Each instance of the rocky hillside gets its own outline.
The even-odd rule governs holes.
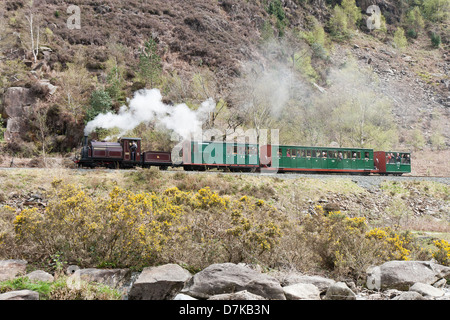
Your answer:
[[[280,136],[284,143],[356,145],[364,143],[371,147],[416,150],[415,160],[419,161],[430,152],[445,152],[449,145],[449,106],[448,1],[438,4],[428,0],[413,5],[403,0],[400,5],[389,0],[365,1],[303,1],[287,0],[157,1],[135,0],[127,1],[107,0],[101,1],[73,0],[71,9],[66,2],[56,0],[43,1],[7,0],[0,4],[1,30],[0,39],[2,44],[0,52],[2,122],[6,136],[3,146],[8,153],[29,157],[44,156],[50,152],[67,153],[80,145],[84,124],[101,112],[116,112],[138,89],[155,87],[161,90],[165,104],[186,103],[193,109],[210,96],[217,102],[216,111],[205,126],[225,130],[254,127],[256,123],[251,114],[262,115],[258,125],[282,128]],[[346,90],[339,83],[352,82],[365,85],[357,90],[364,95],[355,100],[360,107],[367,100],[384,102],[374,108],[384,111],[375,115],[368,125],[390,132],[387,137],[367,130],[364,137],[358,137],[350,128],[336,133],[325,124],[313,122],[324,112],[330,113],[346,104],[350,94],[335,95]],[[167,145],[167,132],[158,133],[154,123],[131,133],[151,137],[154,148]],[[381,9],[381,27],[375,30],[368,30],[366,9],[374,3]],[[266,95],[277,96],[284,95],[267,107],[254,96],[267,101]],[[344,69],[356,62],[349,74],[365,73],[350,80]],[[268,117],[264,116],[263,108],[272,109]],[[101,136],[109,136],[111,132],[96,132]],[[438,167],[427,174],[440,174]],[[422,164],[425,170],[436,163]]]

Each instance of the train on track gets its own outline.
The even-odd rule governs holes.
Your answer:
[[[400,175],[411,172],[411,158],[409,152],[386,151],[376,151],[366,148],[345,148],[275,145],[268,144],[262,145],[247,143],[208,141],[183,141],[181,149],[174,153],[180,157],[180,161],[172,161],[172,152],[152,151],[141,151],[141,138],[121,138],[116,142],[97,141],[93,140],[89,141],[85,136],[80,155],[73,161],[80,167],[132,168],[139,167],[148,168],[154,166],[164,170],[170,167],[182,167],[188,171],[203,171],[215,168],[227,171],[266,172],[283,173],[293,172],[302,173],[331,173],[368,175],[372,174],[387,175]]]

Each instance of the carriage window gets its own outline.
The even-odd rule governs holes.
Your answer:
[[[292,150],[291,149],[287,149],[286,155],[287,157],[291,157],[292,153]]]
[[[401,163],[404,164],[410,164],[410,154],[406,153],[402,154],[402,159]]]
[[[233,154],[237,154],[238,152],[238,147],[237,146],[233,146]]]
[[[394,164],[395,162],[395,155],[392,153],[386,153],[386,163],[390,164]]]
[[[335,153],[336,152],[330,151],[328,151],[328,158],[336,158]]]
[[[368,159],[369,159],[369,152],[365,152],[365,158]]]
[[[315,158],[316,156],[316,150],[312,150],[312,152],[311,157]]]
[[[311,150],[306,150],[306,155],[307,157],[311,157]]]
[[[357,159],[361,159],[361,152],[357,152]]]
[[[322,156],[323,158],[327,158],[327,152],[326,151],[322,151]]]
[[[296,156],[299,158],[302,157],[302,150],[297,150],[296,152]]]
[[[282,155],[282,150],[280,147],[278,150],[277,156],[278,154],[278,157],[281,157]]]
[[[239,146],[238,149],[238,154],[243,155],[245,154],[245,147],[241,146]]]

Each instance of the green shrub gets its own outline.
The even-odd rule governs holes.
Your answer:
[[[51,284],[50,282],[30,280],[28,277],[18,277],[13,279],[1,282],[0,283],[0,293],[4,293],[9,291],[24,290],[28,290],[35,291],[39,293],[40,299],[45,300],[47,299],[50,293],[51,289]]]
[[[0,282],[0,293],[19,290],[31,290],[39,293],[39,299],[42,300],[122,300],[122,293],[117,290],[105,285],[101,284],[82,282],[76,287],[69,287],[67,284],[67,276],[61,276],[53,282],[31,280],[27,277],[18,277],[11,280]]]
[[[434,32],[432,32],[430,37],[432,46],[435,48],[439,48],[441,44],[441,36],[438,34]]]
[[[418,35],[417,31],[413,29],[408,29],[407,34],[408,37],[411,38],[416,39]]]

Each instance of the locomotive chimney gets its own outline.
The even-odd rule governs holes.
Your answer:
[[[84,135],[83,146],[87,146],[88,144],[88,136],[86,135],[85,137]]]

